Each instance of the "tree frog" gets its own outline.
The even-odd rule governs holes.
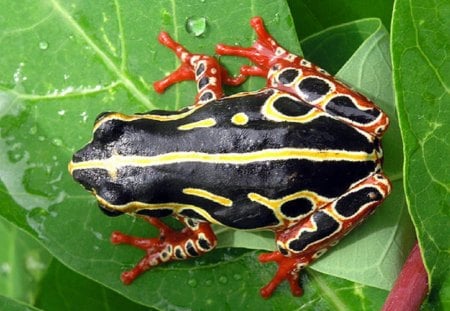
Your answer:
[[[114,112],[103,113],[96,119],[91,142],[74,154],[68,168],[74,179],[94,195],[101,209],[110,216],[126,213],[140,216],[159,229],[159,237],[141,238],[113,232],[111,239],[114,244],[129,244],[145,251],[145,255],[133,269],[121,274],[122,281],[128,284],[145,271],[164,263],[199,256],[212,250],[217,244],[211,223],[239,230],[271,230],[275,232],[277,250],[258,256],[261,263],[274,262],[279,266],[275,276],[260,292],[263,297],[269,297],[283,280],[287,280],[294,295],[302,295],[302,289],[299,283],[299,272],[327,250],[375,210],[390,192],[391,184],[382,171],[383,154],[380,141],[389,124],[388,116],[368,99],[312,63],[282,48],[266,30],[261,17],[253,17],[250,22],[258,38],[251,47],[216,45],[218,55],[230,55],[247,58],[252,64],[241,67],[239,76],[231,76],[215,57],[190,52],[164,32],[159,34],[159,41],[174,52],[181,61],[180,67],[168,76],[154,84],[155,91],[161,93],[172,84],[186,80],[195,80],[198,92],[194,104],[178,111],[155,110],[147,113],[130,115]],[[225,96],[222,88],[224,84],[235,86],[244,82],[247,76],[260,76],[266,79],[266,86],[261,90]],[[184,224],[183,230],[174,230],[160,219],[168,216],[175,217]]]

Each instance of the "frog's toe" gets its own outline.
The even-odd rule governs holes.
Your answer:
[[[288,281],[291,289],[291,293],[295,296],[300,296],[304,293],[302,289],[298,282],[300,269],[307,265],[308,262],[309,261],[302,257],[287,257],[277,251],[276,252],[261,254],[258,258],[260,262],[265,263],[275,261],[278,265],[278,269],[275,275],[271,281],[265,286],[260,290],[260,292],[263,298],[269,298],[273,293],[280,283],[284,280]]]

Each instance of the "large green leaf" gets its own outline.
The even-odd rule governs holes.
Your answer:
[[[21,1],[20,6],[14,2],[3,1],[2,10],[8,19],[0,19],[0,176],[0,215],[40,239],[53,255],[76,271],[141,303],[158,308],[183,307],[198,309],[215,308],[241,308],[250,306],[265,309],[316,304],[325,309],[357,310],[380,305],[387,291],[311,271],[302,277],[306,293],[301,299],[291,297],[287,284],[283,284],[272,299],[264,301],[257,294],[258,288],[270,279],[276,268],[272,265],[260,265],[255,259],[255,252],[241,249],[219,250],[195,261],[179,262],[157,268],[127,287],[120,283],[118,275],[121,270],[130,268],[142,254],[139,250],[109,245],[109,235],[114,229],[146,237],[157,234],[145,224],[130,217],[108,218],[99,212],[93,199],[71,180],[66,168],[72,153],[88,141],[95,116],[104,110],[115,110],[127,113],[142,112],[156,107],[173,109],[191,104],[195,94],[193,83],[184,83],[174,86],[161,97],[151,89],[151,83],[177,67],[177,60],[167,49],[156,44],[156,34],[163,28],[193,51],[211,54],[216,42],[250,44],[254,36],[248,24],[251,15],[263,15],[269,29],[282,44],[294,52],[300,51],[288,9],[283,1],[236,2],[232,1],[162,2],[134,1],[130,3],[115,1],[75,1],[68,4],[55,0]],[[376,242],[366,239],[378,231],[383,232],[398,225],[400,217],[365,225],[369,231],[351,234],[348,245],[340,246],[341,250],[354,246],[354,240],[361,240],[357,255],[352,255],[358,267],[358,257]],[[380,95],[376,90],[382,84],[375,83],[375,90],[364,86],[362,75],[378,79],[372,72],[368,71],[348,70],[355,73],[341,76],[376,98]],[[185,22],[190,18],[205,17],[207,22],[204,34],[197,38],[186,31]],[[395,247],[402,239],[389,234],[380,236]],[[222,58],[234,73],[239,63],[233,58]],[[252,79],[242,89],[254,89],[264,81]],[[388,282],[371,286],[386,288],[396,272],[390,271]],[[367,51],[387,48],[372,41]],[[367,56],[363,53],[345,66],[349,67]],[[396,173],[400,165],[393,163],[391,173]],[[397,203],[402,201],[394,195],[390,200]],[[265,248],[255,242],[250,247]],[[393,137],[391,145],[400,144]],[[399,226],[401,232],[408,226]],[[232,246],[240,245],[234,240]],[[395,260],[393,270],[398,267]]]
[[[51,260],[51,256],[37,241],[21,230],[11,224],[7,223],[4,219],[0,218],[0,243],[1,247],[0,256],[0,294],[31,304],[35,302],[37,292],[40,286],[41,281]]]
[[[375,17],[380,18],[385,27],[389,29],[394,0],[372,0],[369,5],[368,1],[355,0],[287,0],[291,8],[298,35],[302,39],[332,26],[364,18],[368,18]],[[334,53],[338,55],[340,53]]]
[[[412,217],[415,224],[426,267],[430,275],[431,290],[428,301],[435,307],[441,309],[450,308],[450,169],[447,158],[450,154],[450,61],[449,57],[450,27],[450,3],[445,0],[406,1],[400,0],[396,2],[393,20],[392,49],[395,82],[400,120],[405,147],[405,186]]]
[[[44,310],[63,310],[68,311],[72,310],[76,311],[80,310],[87,311],[99,311],[128,310],[139,311],[150,310],[149,308],[132,302],[120,295],[107,288],[72,271],[57,261],[53,260],[41,285],[37,298],[36,306]]]
[[[0,295],[0,310],[15,311],[40,311],[40,309],[38,309],[32,306],[16,300]]]

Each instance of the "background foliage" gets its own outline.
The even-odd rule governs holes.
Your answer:
[[[449,306],[449,210],[450,168],[440,157],[449,153],[448,69],[448,54],[450,6],[446,0],[397,1],[394,10],[392,1],[374,0],[369,7],[362,1],[309,0],[295,1],[224,1],[200,0],[196,2],[170,1],[95,1],[23,0],[19,2],[0,0],[0,179],[0,310],[19,310],[39,308],[45,310],[202,309],[255,309],[376,310],[380,308],[417,234],[431,278],[432,291],[428,303],[432,308]],[[109,236],[114,229],[146,237],[157,234],[145,224],[131,217],[107,218],[97,209],[93,199],[71,180],[66,168],[72,154],[90,139],[93,120],[101,111],[142,112],[155,108],[176,109],[192,103],[195,93],[194,83],[179,83],[161,96],[153,92],[151,84],[176,68],[179,63],[167,49],[157,44],[156,35],[164,29],[192,51],[213,54],[216,42],[249,46],[254,37],[247,21],[254,15],[262,15],[269,30],[280,43],[295,53],[301,53],[376,101],[391,116],[392,126],[384,140],[386,158],[385,169],[394,184],[394,192],[370,219],[302,275],[305,296],[293,298],[284,283],[270,300],[261,300],[257,290],[273,276],[276,266],[259,264],[255,259],[261,249],[274,249],[272,235],[217,229],[221,248],[199,259],[161,266],[146,274],[130,286],[124,286],[118,279],[120,271],[130,268],[142,255],[138,250],[110,245]],[[253,90],[264,85],[264,80],[253,78],[242,87],[228,91]],[[233,73],[243,61],[229,57],[220,59]],[[186,21],[200,21],[199,29],[186,28]],[[394,102],[398,102],[400,127],[397,122]],[[401,133],[404,140],[405,161],[403,165]],[[410,223],[406,201],[414,224]],[[394,71],[392,83],[391,57]]]

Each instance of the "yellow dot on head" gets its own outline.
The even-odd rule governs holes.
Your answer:
[[[231,122],[236,125],[243,125],[247,124],[249,120],[248,116],[244,113],[241,112],[234,115],[233,116],[231,119]]]

